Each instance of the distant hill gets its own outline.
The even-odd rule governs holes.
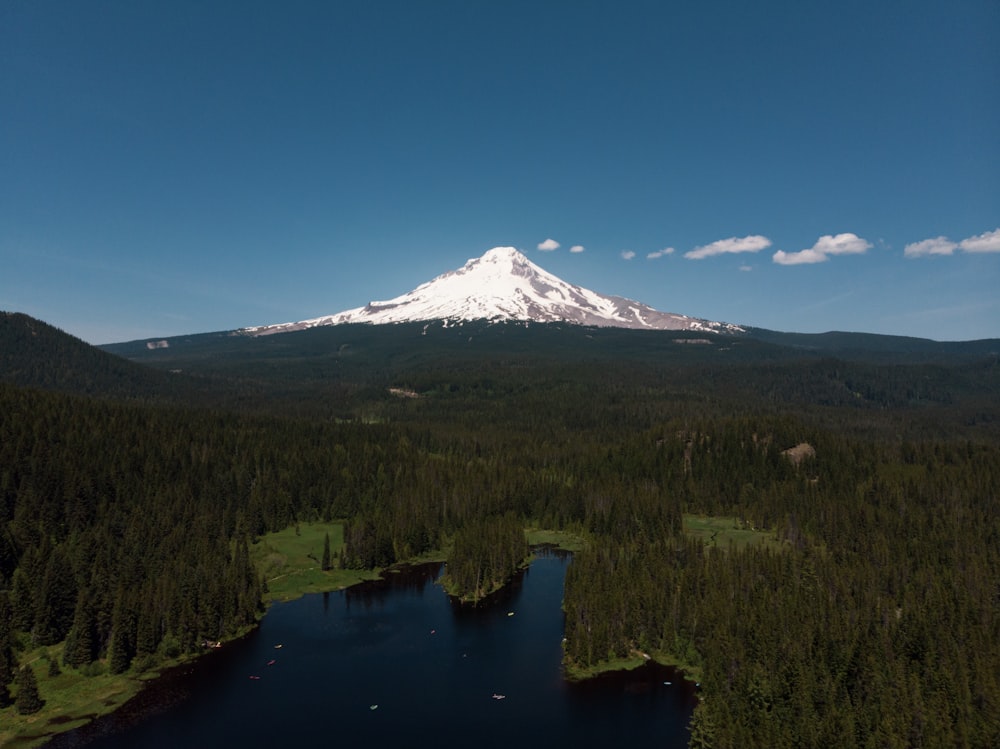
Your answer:
[[[670,392],[690,398],[773,407],[875,409],[918,408],[930,425],[947,420],[996,424],[993,406],[1000,381],[1000,340],[943,343],[922,339],[853,333],[798,334],[752,329],[738,335],[693,331],[643,330],[562,323],[474,321],[438,321],[389,324],[338,324],[261,336],[237,330],[113,344],[97,348],[27,315],[3,312],[0,316],[0,381],[77,393],[120,398],[136,398],[249,411],[348,419],[390,399],[393,391],[446,394],[451,398],[562,387],[559,383],[602,389]]]
[[[927,339],[860,333],[797,334],[751,328],[739,334],[673,330],[642,330],[561,322],[498,322],[485,319],[461,322],[443,320],[385,324],[351,323],[318,326],[263,336],[247,330],[227,331],[108,344],[103,349],[129,359],[159,367],[213,374],[273,370],[282,362],[283,377],[293,377],[297,367],[314,367],[326,362],[342,372],[373,366],[414,365],[448,358],[465,359],[519,356],[570,362],[624,361],[630,360],[679,365],[811,360],[830,357],[874,363],[929,363],[953,364],[1000,356],[1000,339],[960,342],[939,342]]]
[[[21,385],[81,394],[136,398],[164,394],[172,388],[172,377],[169,373],[132,362],[93,346],[53,326],[22,313],[0,311],[0,381]]]
[[[758,328],[747,328],[747,335],[765,341],[805,352],[814,352],[832,355],[870,359],[879,357],[896,358],[901,356],[909,360],[946,359],[955,358],[966,359],[993,356],[1000,356],[1000,339],[986,339],[951,342],[942,342],[924,338],[855,332],[832,331],[816,334],[772,331]]]

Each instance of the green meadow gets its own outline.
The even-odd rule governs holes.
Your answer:
[[[686,536],[702,540],[705,546],[726,550],[732,548],[738,550],[751,546],[759,546],[770,547],[776,550],[782,549],[782,545],[774,532],[753,528],[745,522],[734,517],[704,516],[685,514],[683,518],[683,530]]]
[[[310,522],[297,524],[278,532],[267,534],[252,545],[251,554],[267,585],[269,599],[273,601],[288,601],[306,594],[339,590],[365,580],[378,579],[378,570],[358,570],[340,569],[339,564],[340,553],[344,545],[343,522]],[[331,569],[324,571],[321,563],[327,533],[330,539]]]

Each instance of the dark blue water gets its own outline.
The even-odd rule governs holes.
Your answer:
[[[687,726],[696,697],[675,671],[650,664],[627,674],[617,673],[579,684],[565,683],[560,670],[563,623],[561,603],[567,556],[542,555],[506,591],[476,608],[458,606],[434,583],[441,565],[425,565],[389,575],[388,580],[272,606],[256,632],[156,681],[123,710],[53,740],[54,747],[253,747],[359,745],[374,747],[509,747],[533,740],[577,747],[686,747]]]

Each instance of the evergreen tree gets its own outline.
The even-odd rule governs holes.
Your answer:
[[[0,708],[8,707],[14,702],[8,687],[14,680],[16,663],[11,642],[11,612],[6,591],[0,591]]]
[[[79,668],[92,662],[97,657],[96,625],[93,607],[89,590],[84,590],[79,595],[74,616],[73,624],[66,638],[63,654],[63,660],[66,665]]]
[[[132,622],[124,600],[126,594],[119,590],[113,613],[111,639],[108,650],[108,661],[109,669],[112,674],[120,674],[127,670],[130,666],[134,651],[133,646],[133,628],[129,626]]]
[[[331,553],[329,532],[326,532],[324,540],[324,547],[322,557],[321,568],[323,571],[327,571],[331,569]]]
[[[39,711],[45,704],[39,693],[35,674],[30,664],[26,664],[18,670],[16,681],[18,691],[15,703],[15,708],[20,715],[28,715]]]
[[[123,673],[128,669],[131,662],[131,657],[129,653],[127,633],[121,628],[116,628],[113,632],[108,653],[108,665],[110,673],[115,674]]]
[[[72,567],[61,544],[55,548],[47,560],[39,594],[35,601],[35,612],[33,634],[38,643],[44,645],[56,644],[65,638],[72,624],[77,595]]]
[[[34,604],[33,591],[27,574],[21,566],[14,570],[12,577],[10,598],[11,608],[11,620],[12,628],[22,631],[30,631],[34,620]]]
[[[703,700],[694,709],[689,727],[691,735],[688,745],[690,749],[712,749],[715,745],[715,726]]]
[[[0,684],[0,709],[8,707],[14,703],[14,699],[9,688],[9,684]]]

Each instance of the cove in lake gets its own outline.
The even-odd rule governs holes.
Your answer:
[[[50,747],[101,749],[132,747],[254,747],[343,745],[433,747],[508,747],[531,740],[575,747],[686,747],[689,735],[686,727],[697,699],[693,688],[676,670],[650,663],[629,672],[613,672],[577,684],[564,681],[561,670],[563,626],[562,597],[568,554],[540,551],[535,561],[505,589],[478,607],[459,606],[435,582],[443,565],[420,565],[389,573],[385,580],[273,605],[256,631],[156,680],[121,710],[53,739]]]

